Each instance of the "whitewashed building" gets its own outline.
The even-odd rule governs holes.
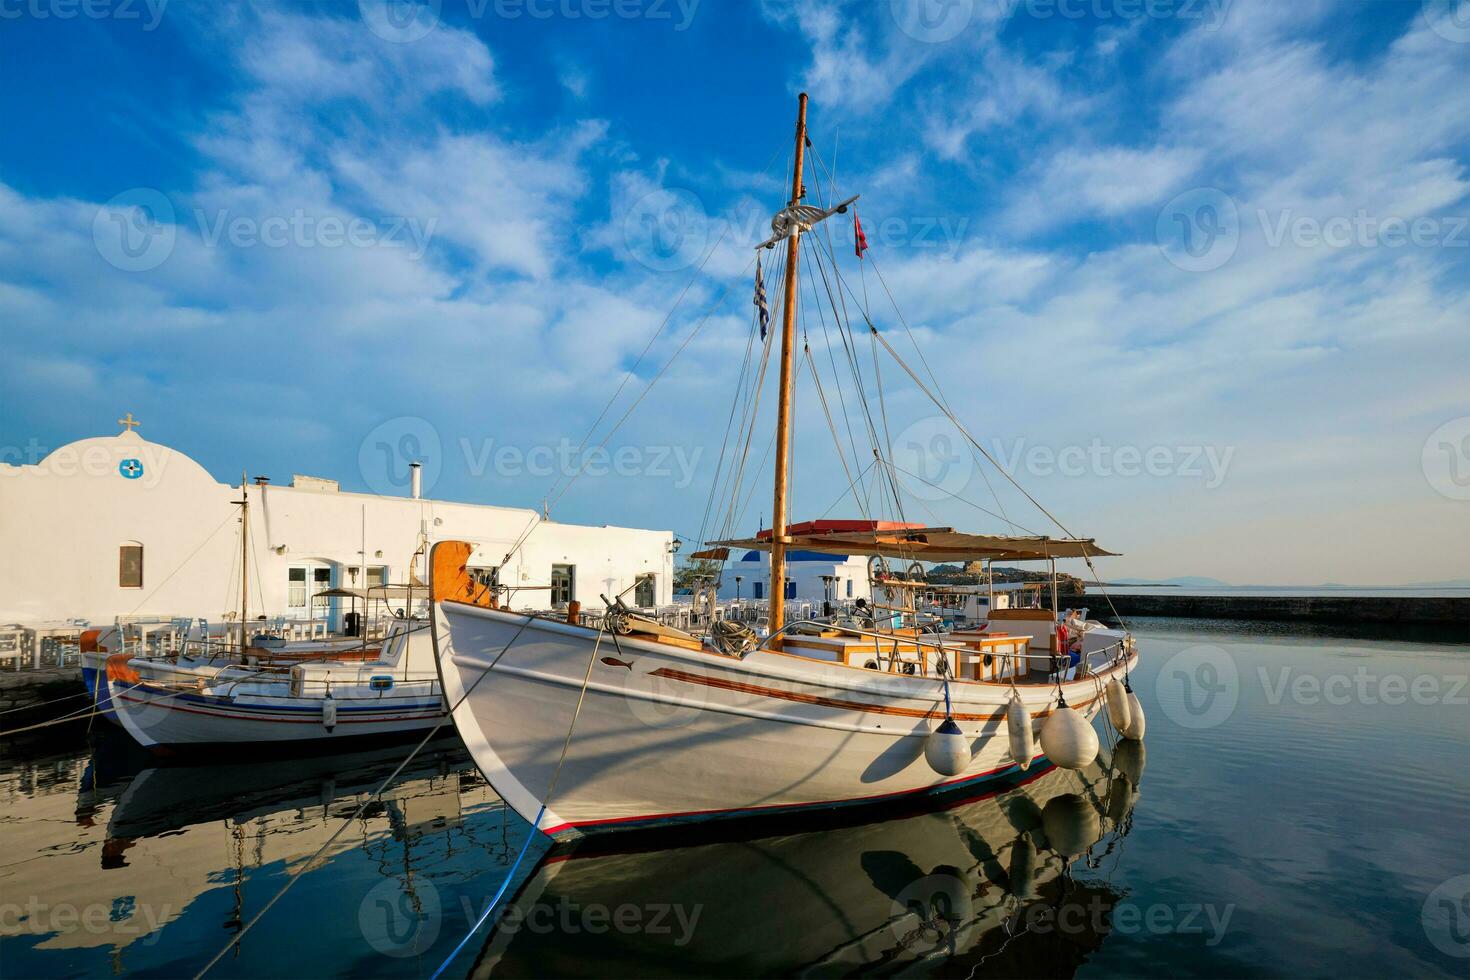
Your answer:
[[[856,555],[848,556],[793,550],[787,552],[786,595],[788,599],[843,602],[860,598],[871,599],[867,558]],[[723,567],[718,593],[720,600],[743,599],[765,600],[769,598],[770,561],[768,552],[752,551],[733,553]]]
[[[151,442],[127,428],[116,436],[85,439],[58,448],[33,465],[0,464],[0,623],[35,624],[75,619],[107,624],[119,617],[202,617],[213,621],[231,618],[239,604],[241,558],[240,487],[219,482],[185,453]],[[298,476],[288,485],[249,485],[249,617],[325,618],[335,630],[352,600],[314,598],[330,588],[409,582],[411,575],[426,579],[426,544],[453,537],[477,544],[472,561],[487,577],[528,529],[539,524],[498,575],[513,607],[546,609],[575,598],[590,610],[601,608],[600,593],[611,596],[629,588],[628,601],[649,607],[671,603],[674,550],[672,532],[546,522],[533,510],[341,491],[334,480]]]

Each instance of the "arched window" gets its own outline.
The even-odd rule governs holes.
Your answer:
[[[135,542],[127,542],[119,546],[119,588],[143,588],[144,553],[143,544]]]

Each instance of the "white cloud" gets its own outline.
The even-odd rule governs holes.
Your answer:
[[[1095,216],[1114,218],[1145,206],[1161,207],[1200,166],[1203,156],[1198,150],[1167,147],[1146,148],[1106,147],[1084,150],[1068,147],[1019,179],[1022,189],[1010,209],[1009,222],[1022,232],[1087,221]]]

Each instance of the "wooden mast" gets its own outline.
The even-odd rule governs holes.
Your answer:
[[[774,634],[784,623],[786,547],[790,461],[791,406],[794,382],[795,332],[800,226],[793,221],[787,243],[788,252],[785,282],[776,438],[769,615],[768,628]],[[799,95],[791,197],[788,207],[797,207],[805,193],[802,180],[806,139],[807,94]],[[772,645],[779,648],[779,639]]]
[[[243,663],[247,642],[249,549],[248,548],[248,486],[246,473],[242,469],[241,530],[241,571],[242,577],[240,607],[240,655]]]

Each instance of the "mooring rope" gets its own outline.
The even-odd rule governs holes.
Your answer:
[[[90,704],[87,708],[47,721],[19,728],[4,731],[0,731],[0,738],[5,738],[22,733],[74,721],[80,721],[107,712],[95,710]]]
[[[508,871],[497,892],[478,919],[432,975],[430,980],[437,980],[445,971],[497,908],[513,880],[518,869],[539,829],[539,825],[553,795],[572,740],[572,736],[583,706],[593,667],[595,663],[605,629],[600,627],[588,663],[572,719],[556,766],[547,791],[518,856]],[[614,632],[614,642],[621,654],[620,645]]]
[[[194,980],[200,980],[233,948],[237,947],[245,936],[318,860],[343,832],[363,815],[369,806],[377,800],[388,786],[409,764],[452,716],[452,712],[470,696],[482,680],[489,674],[535,618],[527,615],[526,621],[475,681],[395,769],[357,809],[353,814],[346,818],[332,834],[266,903],[258,913],[195,975]]]
[[[56,703],[85,695],[90,697],[91,691],[83,691],[65,695],[57,698],[27,705],[1,710],[0,715],[10,714],[14,712],[35,710]]]
[[[79,721],[106,714],[114,709],[97,710],[95,701],[87,707],[47,721],[15,729],[0,731],[0,739],[29,731],[50,727],[55,725],[73,721]],[[123,689],[123,691],[130,691],[142,685],[142,680]]]

